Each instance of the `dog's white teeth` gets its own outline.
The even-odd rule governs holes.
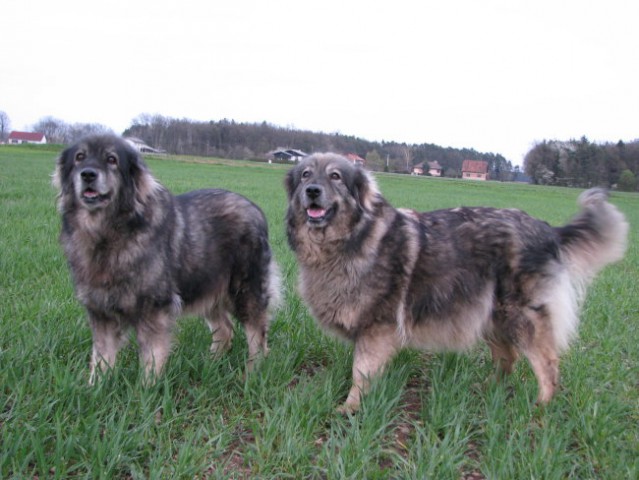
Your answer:
[[[307,211],[307,215],[312,218],[320,218],[326,215],[326,211],[325,209],[317,208],[308,208]]]

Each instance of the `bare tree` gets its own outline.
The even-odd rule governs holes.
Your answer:
[[[33,131],[40,132],[46,136],[48,142],[53,143],[65,143],[68,134],[69,126],[63,121],[50,116],[42,118],[32,126]]]
[[[412,158],[413,158],[411,146],[409,145],[403,144],[400,149],[402,157],[405,163],[406,172],[411,174],[412,168]]]
[[[6,141],[8,137],[11,127],[11,123],[9,117],[6,112],[0,110],[0,141]]]
[[[391,152],[391,162],[393,165],[392,170],[399,172],[410,173],[412,169],[413,152],[411,146],[404,143],[400,144],[395,143],[387,146],[387,150]]]
[[[93,123],[76,123],[67,127],[67,133],[64,140],[64,143],[73,143],[85,136],[92,134],[97,134],[114,133],[111,129],[101,124]]]

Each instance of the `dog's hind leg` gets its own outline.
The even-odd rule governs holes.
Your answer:
[[[94,314],[90,314],[90,323],[93,339],[92,354],[90,364],[90,371],[89,384],[94,386],[98,372],[104,372],[114,366],[118,352],[127,341],[127,337],[126,332],[118,321],[99,317]]]
[[[249,350],[247,364],[247,371],[252,371],[257,360],[268,355],[267,335],[268,325],[268,314],[264,312],[253,319],[244,323],[244,327]]]
[[[398,351],[400,346],[395,327],[388,325],[373,327],[370,331],[362,333],[355,341],[352,372],[352,385],[345,403],[337,410],[342,413],[358,411],[362,395],[367,393],[370,388],[370,381],[381,374],[386,366]]]
[[[235,314],[238,320],[243,326],[246,336],[248,348],[247,372],[253,371],[256,361],[268,355],[268,349],[267,334],[269,326],[270,317],[269,306],[269,292],[264,286],[262,282],[258,281],[260,277],[256,276],[252,281],[245,285],[241,294],[235,297]]]
[[[533,319],[531,333],[527,339],[522,343],[521,350],[529,361],[537,379],[539,390],[537,400],[538,404],[545,404],[549,402],[554,394],[558,384],[559,378],[559,358],[555,344],[555,340],[550,320],[545,307],[536,307],[528,316]]]
[[[217,307],[205,316],[205,320],[212,334],[212,342],[210,350],[213,355],[219,355],[229,350],[231,346],[233,337],[233,323],[227,311],[221,307]]]
[[[172,340],[172,330],[175,321],[173,317],[166,313],[161,313],[150,316],[150,318],[139,322],[136,329],[138,343],[140,348],[140,352],[141,362],[144,368],[144,379],[145,383],[153,383],[161,373],[165,363],[170,353]]]
[[[524,352],[530,363],[537,379],[539,390],[537,400],[538,404],[545,404],[549,402],[554,394],[559,380],[559,359],[554,349],[551,345],[545,345],[537,344],[527,348]]]

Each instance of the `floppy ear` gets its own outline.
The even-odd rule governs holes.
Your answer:
[[[296,166],[288,171],[284,180],[284,184],[287,192],[288,202],[288,207],[286,213],[286,231],[288,243],[292,251],[297,251],[297,241],[296,236],[297,226],[296,214],[291,202],[295,191],[299,185],[301,176],[299,173],[299,166]]]
[[[118,166],[121,184],[117,191],[120,198],[119,203],[119,209],[124,212],[130,212],[137,209],[136,201],[138,185],[138,179],[140,175],[139,160],[136,152],[129,148],[123,143],[116,143],[119,160]]]
[[[284,183],[287,191],[287,194],[289,201],[292,197],[294,192],[299,184],[299,178],[298,171],[299,167],[295,167],[288,171],[285,177]]]
[[[128,212],[134,211],[139,214],[142,214],[150,196],[154,193],[159,185],[150,173],[139,153],[123,141],[116,142],[119,159],[119,168],[122,185],[119,189],[120,201],[119,203],[121,211]]]
[[[143,212],[143,206],[147,204],[150,198],[155,196],[162,187],[158,181],[154,178],[146,164],[137,151],[129,147],[128,152],[130,156],[130,164],[129,168],[130,176],[135,187],[131,191],[135,192],[134,198],[135,208],[138,213]]]
[[[73,147],[69,147],[63,150],[56,160],[56,166],[52,178],[53,187],[57,188],[60,194],[64,193],[73,187],[68,180],[73,168],[72,153]]]
[[[381,195],[379,189],[375,180],[367,171],[360,167],[358,167],[355,172],[354,183],[355,192],[358,202],[366,212],[372,212],[376,204],[378,204],[381,199]]]
[[[74,165],[73,158],[75,154],[75,147],[71,146],[62,151],[56,161],[56,165],[52,177],[52,184],[58,191],[56,204],[58,211],[62,214],[71,209],[75,203],[74,186],[71,178],[71,174]]]

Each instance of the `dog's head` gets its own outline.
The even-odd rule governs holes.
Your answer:
[[[289,206],[287,217],[289,228],[289,240],[293,246],[291,229],[305,227],[311,230],[332,230],[331,238],[345,238],[364,215],[372,213],[375,207],[382,199],[375,181],[367,171],[339,155],[330,153],[319,153],[307,157],[286,174],[285,184],[288,194]]]
[[[52,182],[59,190],[59,208],[63,212],[73,208],[78,208],[93,212],[111,209],[119,211],[133,211],[136,207],[136,203],[153,188],[154,181],[136,150],[125,139],[112,135],[94,135],[85,138],[64,150],[58,158]]]

